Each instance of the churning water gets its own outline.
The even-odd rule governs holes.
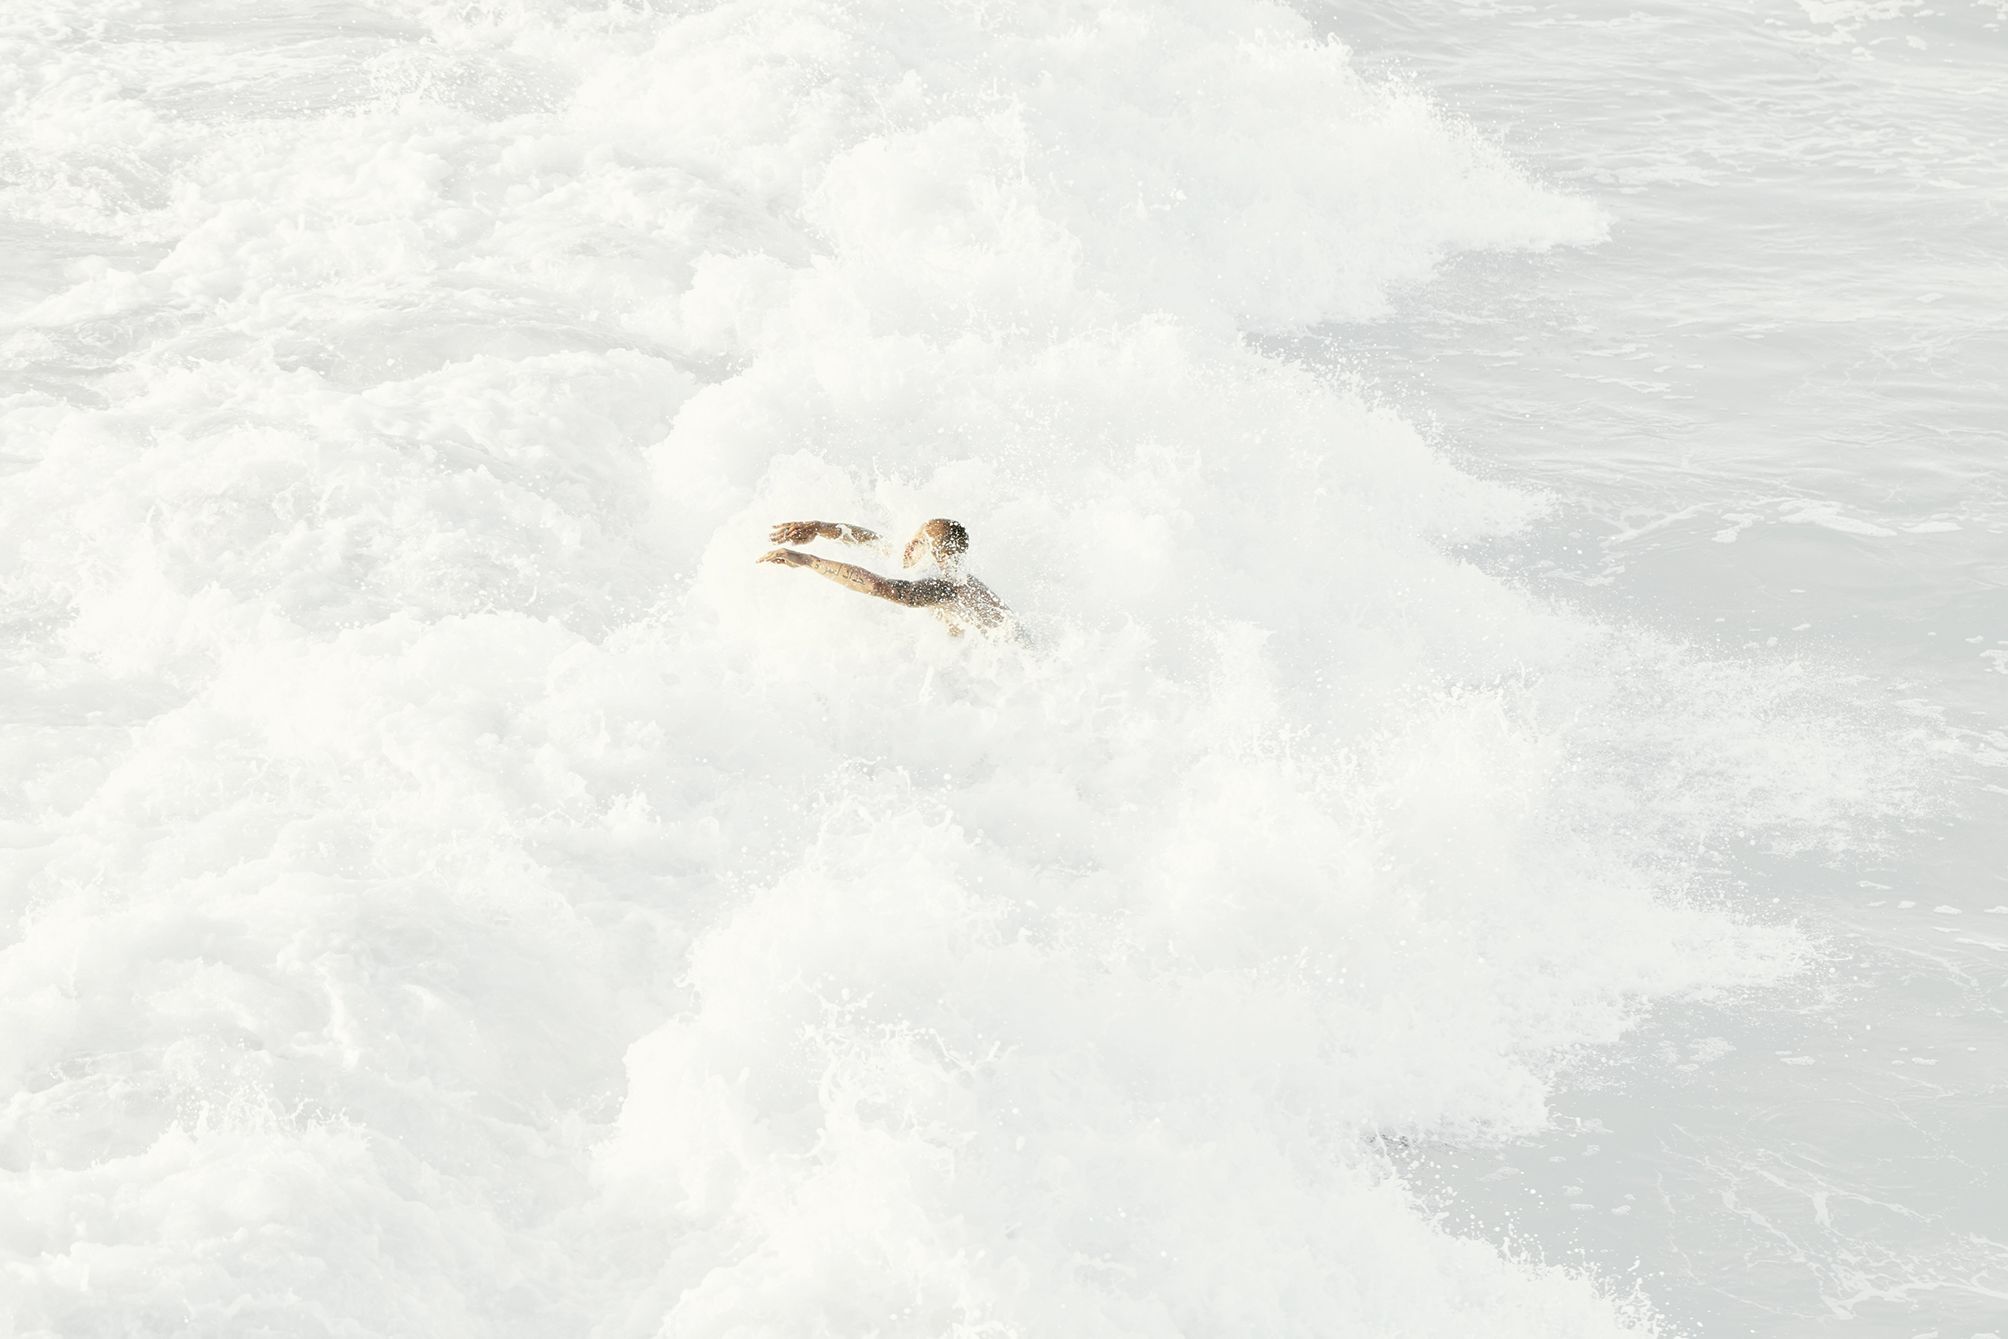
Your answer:
[[[2002,469],[2008,36],[1994,8],[1904,3],[1543,9],[1223,0],[657,3],[56,0],[0,17],[0,832],[1,1322],[20,1335],[1944,1335],[2008,1332],[2004,1037],[2008,502]],[[973,566],[1039,634],[1036,649],[990,644],[754,559],[772,521],[815,515],[897,531],[939,514],[970,526]]]

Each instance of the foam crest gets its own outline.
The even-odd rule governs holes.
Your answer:
[[[26,40],[44,93],[10,105],[10,216],[71,230],[80,257],[5,336],[28,381],[0,404],[20,462],[0,499],[11,689],[32,705],[4,736],[18,936],[0,951],[0,993],[36,1024],[1,1056],[23,1091],[0,1138],[22,1251],[17,1328],[60,1332],[110,1323],[440,1334],[1627,1334],[1653,1327],[1614,1287],[1454,1237],[1412,1201],[1376,1140],[1503,1137],[1540,1128],[1556,1071],[1663,999],[1776,981],[1806,956],[1798,935],[1725,916],[1687,854],[1697,832],[1827,842],[1876,805],[1877,741],[1812,688],[1699,656],[1547,606],[1455,556],[1539,516],[1537,499],[1458,471],[1406,423],[1323,375],[1262,357],[1241,332],[1378,312],[1452,251],[1590,242],[1602,223],[1413,94],[1360,79],[1346,53],[1273,4],[727,4],[650,8],[413,4],[351,29],[337,10],[272,17],[279,57],[237,72],[229,26],[110,43],[60,23]],[[985,642],[754,561],[773,521],[817,514],[886,530],[953,514],[976,535],[972,561],[1037,633],[1037,650]],[[1827,783],[1779,781],[1785,748],[1830,758]],[[137,162],[108,176],[84,150],[124,138]]]

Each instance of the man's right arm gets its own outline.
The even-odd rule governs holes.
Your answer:
[[[832,539],[847,544],[883,547],[883,540],[876,533],[859,526],[825,521],[797,521],[781,523],[772,528],[770,542],[786,545],[804,544],[820,538]]]

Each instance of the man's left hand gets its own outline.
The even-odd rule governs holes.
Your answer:
[[[763,563],[771,563],[787,566],[802,566],[812,561],[811,555],[795,550],[784,548],[777,548],[770,551],[756,561]]]

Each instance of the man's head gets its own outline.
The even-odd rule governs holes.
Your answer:
[[[966,529],[956,521],[938,518],[922,525],[906,546],[903,554],[902,565],[909,568],[930,557],[946,572],[957,568],[969,542]]]

